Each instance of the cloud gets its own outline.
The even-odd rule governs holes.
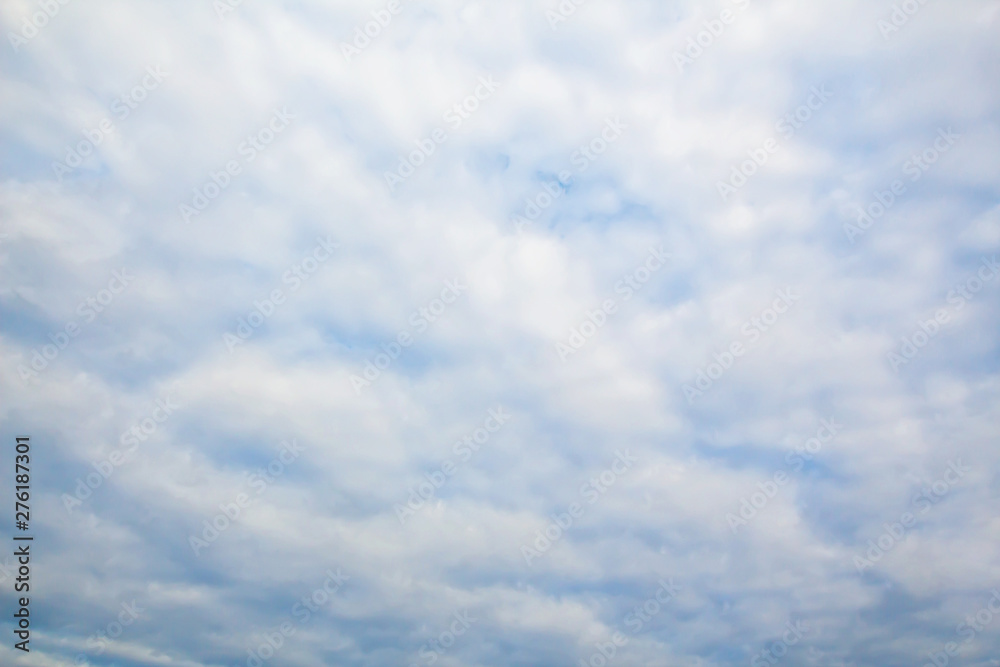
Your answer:
[[[1,647],[3,663],[42,665],[567,665],[736,665],[770,653],[786,665],[923,664],[939,656],[987,666],[999,647],[988,622],[968,640],[960,625],[988,604],[996,587],[997,407],[997,279],[969,283],[998,253],[996,2],[923,3],[886,33],[892,3],[766,1],[693,3],[518,2],[224,3],[176,6],[160,2],[36,3],[19,0],[0,9],[5,37],[0,85],[0,349],[3,438],[32,437],[32,653]],[[498,405],[511,418],[449,476],[443,465]],[[855,564],[905,513],[917,519],[868,569]],[[435,473],[448,477],[401,526],[396,507]],[[681,587],[636,633],[634,620],[666,579]],[[555,523],[560,534],[530,566],[521,551]],[[637,461],[610,485],[601,477],[624,450]],[[135,603],[144,612],[112,638],[122,606]],[[808,443],[830,419],[843,426],[816,451]],[[939,481],[959,459],[969,469],[941,495]],[[918,335],[942,309],[949,317],[925,340]],[[348,577],[318,603],[331,571]],[[268,470],[293,441],[302,455]],[[190,547],[220,515],[208,548]],[[863,209],[873,218],[861,234],[849,231]],[[586,508],[568,527],[561,518],[574,502]],[[941,131],[958,137],[930,154]],[[754,511],[732,530],[744,499]],[[447,284],[468,286],[446,305]],[[181,407],[159,419],[168,396]],[[787,628],[809,627],[794,643]]]

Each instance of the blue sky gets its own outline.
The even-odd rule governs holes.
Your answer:
[[[1000,666],[1000,453],[1000,349],[1000,107],[997,0],[630,2],[227,2],[10,2],[0,8],[0,373],[4,443],[27,432],[34,442],[31,654],[13,649],[10,616],[1,621],[0,664],[50,667],[403,665],[657,667],[926,665]],[[0,555],[0,600],[12,610],[11,562]],[[3,498],[14,493],[10,474],[0,477]]]

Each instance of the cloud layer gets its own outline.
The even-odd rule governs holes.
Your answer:
[[[642,666],[999,664],[1000,496],[998,325],[1000,202],[999,2],[726,0],[722,2],[242,2],[7,2],[0,7],[0,215],[2,438],[30,434],[35,447],[32,653],[0,645],[0,663],[32,665],[247,665]],[[14,606],[11,560],[2,561],[4,609]]]

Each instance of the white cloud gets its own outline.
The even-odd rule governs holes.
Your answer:
[[[141,599],[149,615],[109,650],[122,665],[239,665],[285,620],[298,627],[269,664],[430,664],[421,651],[464,609],[480,619],[438,658],[443,665],[554,665],[585,661],[668,576],[684,590],[615,656],[618,665],[741,665],[779,639],[789,619],[812,627],[785,664],[915,664],[956,637],[954,628],[998,586],[994,504],[998,493],[997,282],[989,282],[959,311],[947,296],[998,248],[995,2],[929,3],[885,39],[876,22],[892,13],[892,3],[752,1],[682,74],[673,55],[732,3],[584,3],[553,31],[545,14],[557,4],[459,2],[408,3],[350,63],[340,46],[385,3],[242,3],[220,20],[211,4],[67,3],[29,43],[5,52],[0,97],[0,349],[3,434],[32,434],[37,454],[32,500],[39,541],[32,604],[39,610],[30,659],[2,647],[10,664],[70,665],[81,651],[101,665],[87,639],[113,619],[121,603]],[[403,527],[393,508],[498,403],[510,409],[512,420]],[[520,550],[626,447],[640,459],[533,566],[526,566]],[[183,405],[72,513],[62,500],[170,390]],[[725,518],[831,416],[844,427],[735,536]],[[972,471],[872,568],[859,576],[853,561],[960,457]],[[947,126],[962,136],[854,245],[843,230]],[[199,557],[187,543],[293,438],[304,450]],[[716,187],[822,84],[833,96],[724,202]],[[59,181],[52,170],[156,64],[170,73],[78,166]],[[137,278],[51,359],[44,351],[122,266]],[[940,307],[954,308],[950,322],[896,374],[886,356]],[[222,337],[276,288],[287,300],[232,354]],[[291,609],[337,566],[351,579],[301,627]],[[392,193],[383,176],[439,126],[448,138]],[[415,340],[359,395],[349,379],[402,331]],[[234,158],[243,170],[187,225],[177,210]],[[619,308],[565,363],[555,348],[610,297]],[[690,404],[681,389],[735,341],[747,350]],[[282,276],[328,235],[341,246],[294,292]],[[443,117],[484,75],[501,84],[457,129]],[[239,146],[285,107],[296,119],[250,162]],[[511,219],[566,170],[565,190],[518,235]],[[615,285],[642,265],[652,245],[672,259],[627,299]],[[410,318],[458,277],[469,290],[423,329]],[[629,127],[595,159],[581,163],[573,156],[617,116]],[[788,286],[802,298],[774,323],[744,329]],[[985,662],[997,643],[988,631],[962,647],[962,659]],[[21,0],[0,10],[5,35],[37,8]]]

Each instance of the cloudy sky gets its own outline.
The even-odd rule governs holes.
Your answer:
[[[31,653],[14,648],[13,508],[0,527],[2,665],[575,667],[1000,665],[1000,264],[1000,3],[996,0],[720,0],[591,0],[133,1],[7,0],[0,7],[0,423],[3,503],[13,506],[13,437],[31,435]]]

